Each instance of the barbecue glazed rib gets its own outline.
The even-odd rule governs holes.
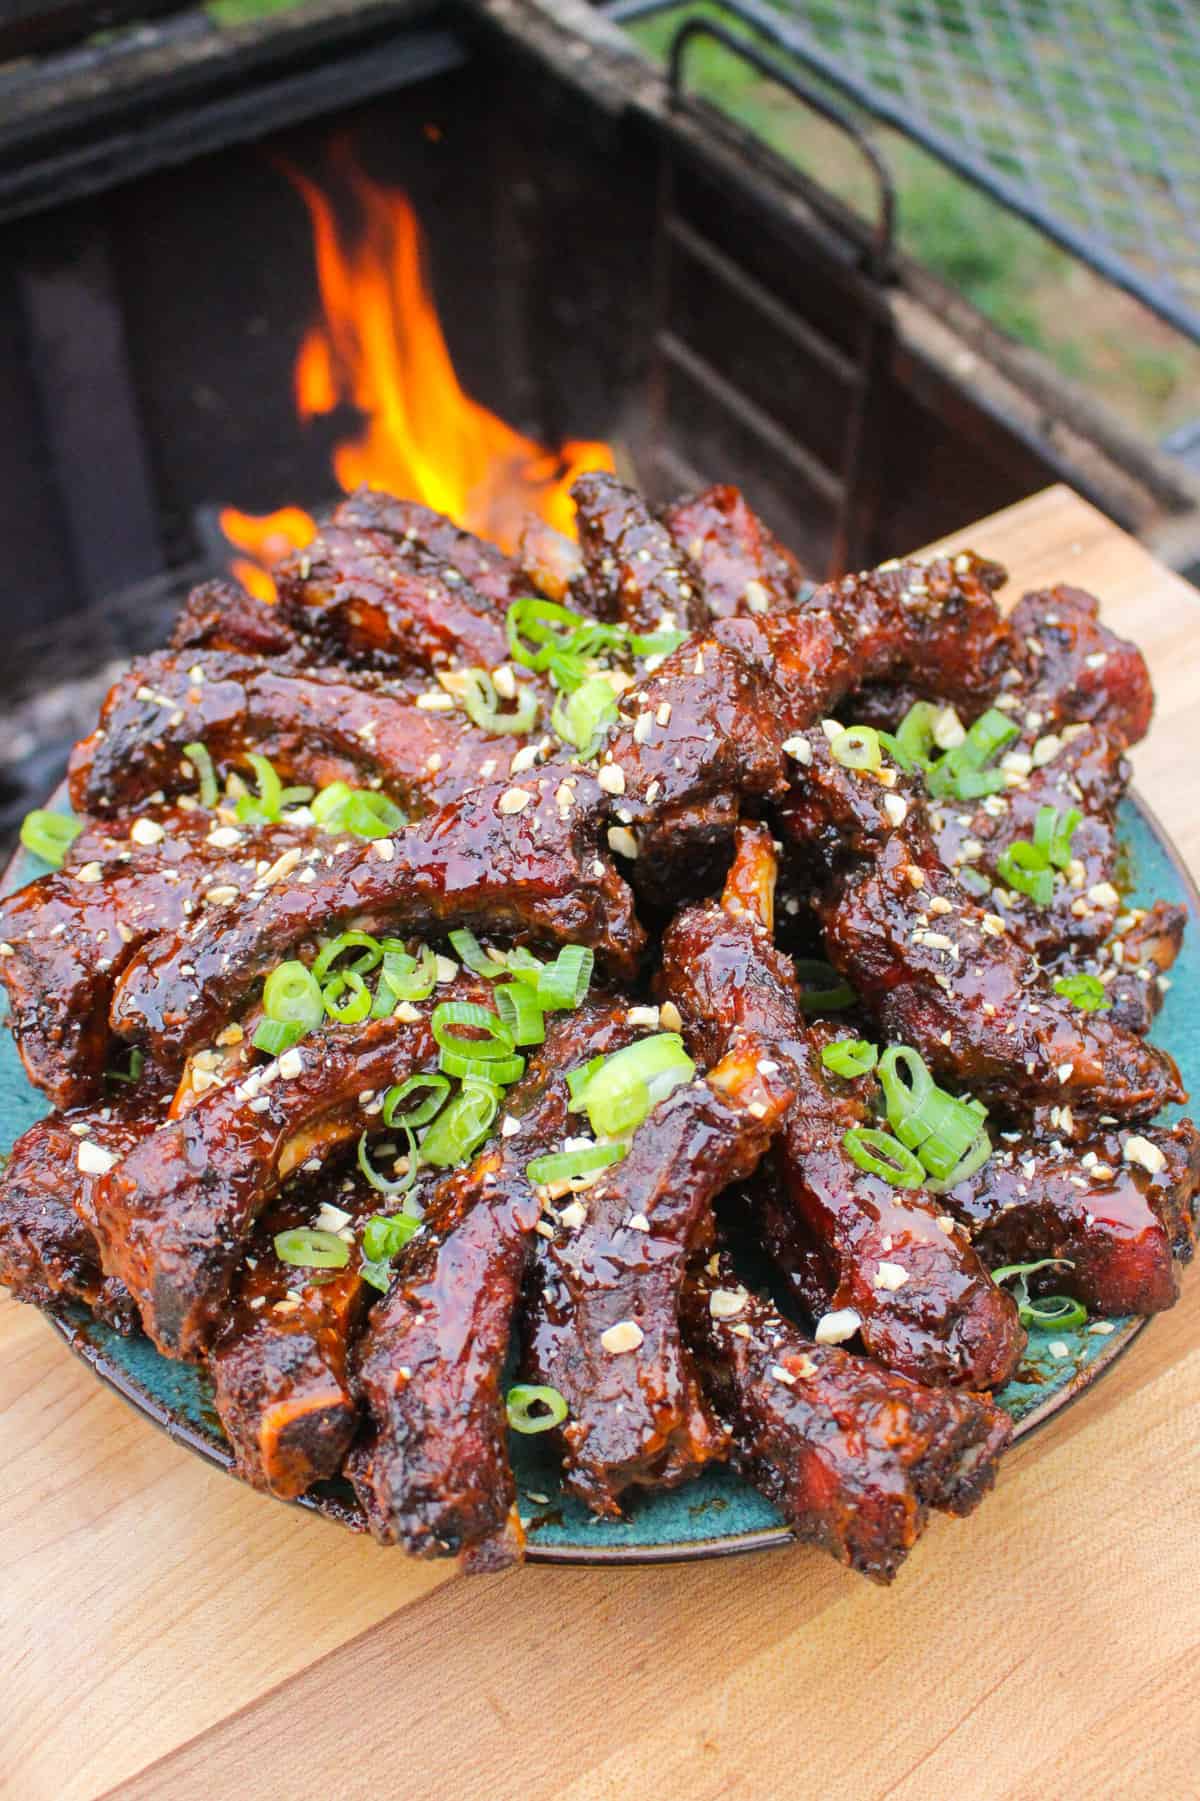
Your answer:
[[[711,1418],[680,1337],[678,1315],[681,1286],[688,1259],[712,1238],[711,1202],[723,1188],[751,1174],[794,1099],[786,1059],[771,1061],[761,1043],[748,1036],[707,1075],[664,1100],[636,1132],[628,1154],[559,1212],[554,1233],[539,1245],[536,1277],[527,1312],[525,1366],[532,1382],[558,1389],[571,1412],[562,1432],[565,1486],[598,1514],[619,1518],[621,1496],[633,1486],[675,1486],[726,1453],[726,1434]]]
[[[415,1021],[392,1018],[349,1028],[326,1029],[279,1059],[256,1067],[242,1080],[208,1090],[184,1115],[166,1122],[99,1183],[96,1198],[97,1224],[106,1270],[122,1279],[137,1303],[144,1329],[166,1356],[199,1358],[219,1331],[234,1275],[255,1224],[288,1174],[302,1163],[318,1162],[369,1123],[362,1110],[394,1083],[437,1064],[437,1049],[429,1024],[430,1005],[424,1005]],[[465,984],[452,998],[479,999],[479,984]]]
[[[590,946],[611,972],[628,975],[636,966],[643,941],[628,889],[597,846],[601,792],[592,776],[577,770],[548,766],[515,782],[483,785],[396,836],[325,852],[314,850],[255,882],[246,902],[233,901],[173,936],[165,935],[131,961],[117,985],[111,1012],[112,1028],[121,1036],[147,1041],[167,1062],[211,1039],[244,999],[258,978],[302,944],[343,921],[395,932],[481,923],[501,932]]]
[[[425,1221],[385,1299],[376,1305],[356,1354],[357,1382],[370,1426],[347,1466],[375,1537],[425,1556],[470,1554],[475,1567],[498,1567],[519,1557],[523,1541],[505,1438],[501,1377],[533,1233],[542,1212],[541,1193],[525,1174],[528,1162],[554,1148],[569,1128],[566,1069],[629,1043],[638,1034],[626,1022],[625,1009],[586,1008],[555,1023],[523,1079],[506,1097],[506,1121],[515,1121],[467,1167],[446,1177],[429,1199]]]
[[[1173,1306],[1179,1295],[1179,1265],[1190,1262],[1194,1249],[1196,1196],[1200,1185],[1200,1136],[1189,1120],[1176,1126],[1139,1132],[1111,1130],[1074,1146],[1057,1139],[996,1145],[986,1165],[944,1197],[946,1209],[970,1231],[976,1249],[990,1268],[1050,1258],[1065,1260],[1065,1265],[1038,1274],[1032,1291],[1070,1294],[1097,1315],[1147,1315]]]
[[[819,855],[827,880],[817,906],[830,959],[844,973],[891,1039],[917,1049],[935,1074],[1022,1118],[1034,1106],[1067,1103],[1127,1120],[1151,1117],[1162,1105],[1185,1098],[1173,1060],[1124,1029],[1106,1012],[1085,1013],[1054,992],[1051,982],[1009,932],[1002,918],[974,900],[942,865],[927,828],[923,800],[907,777],[888,767],[889,787],[872,772],[848,770],[833,759],[824,732],[806,733],[807,759],[781,818],[790,835]]]
[[[971,1512],[992,1485],[997,1460],[1012,1436],[1012,1422],[985,1395],[929,1389],[837,1348],[817,1344],[783,1320],[770,1303],[744,1288],[727,1258],[715,1256],[689,1279],[684,1292],[684,1326],[714,1404],[730,1429],[734,1465],[781,1511],[799,1541],[818,1545],[846,1565],[880,1582],[891,1582],[934,1508],[961,1515]]]
[[[853,1310],[864,1345],[883,1365],[920,1381],[980,1388],[999,1386],[1011,1375],[1024,1344],[1012,1299],[994,1286],[975,1253],[935,1201],[920,1190],[899,1190],[856,1166],[841,1142],[846,1131],[866,1120],[861,1084],[831,1077],[820,1064],[821,1036],[806,1024],[794,967],[772,944],[770,925],[775,862],[769,835],[760,827],[743,827],[722,905],[687,909],[664,934],[660,992],[678,1007],[690,1047],[705,1059],[715,1057],[753,1032],[795,1068],[796,1099],[776,1151],[783,1183],[803,1237],[815,1239],[828,1280],[831,1311]]]
[[[575,502],[586,591],[597,616],[623,622],[635,632],[648,635],[666,629],[692,630],[703,626],[708,616],[699,576],[666,527],[653,517],[641,496],[608,473],[588,473],[577,478],[570,491]]]
[[[201,812],[164,812],[145,821],[153,841],[142,845],[131,834],[138,822],[116,821],[84,830],[61,869],[39,878],[0,902],[0,981],[7,991],[13,1032],[28,1078],[59,1107],[80,1105],[100,1095],[105,1067],[115,1056],[108,1015],[118,978],[143,943],[179,928],[252,885],[259,867],[314,841],[308,829],[286,826],[233,830]]]
[[[18,1299],[47,1307],[74,1300],[88,1306],[97,1317],[126,1336],[136,1330],[138,1314],[123,1283],[104,1274],[95,1231],[94,1187],[111,1158],[114,1162],[155,1128],[154,1101],[140,1092],[110,1106],[52,1114],[36,1122],[15,1142],[0,1180],[0,1280]]]
[[[253,597],[233,581],[213,580],[191,589],[172,631],[169,645],[176,650],[211,650],[280,658],[301,655],[302,642],[282,617],[277,607]]]
[[[492,669],[508,655],[501,607],[475,586],[446,554],[399,527],[404,505],[361,489],[336,509],[331,521],[307,546],[280,563],[274,571],[281,617],[326,652],[349,662],[398,671],[429,671],[459,663]],[[487,565],[478,572],[494,580],[499,553],[477,559]],[[466,544],[451,546],[467,562],[474,557],[467,534],[454,534]]]
[[[218,1415],[233,1448],[237,1473],[254,1486],[290,1500],[339,1473],[359,1418],[347,1368],[350,1346],[376,1292],[360,1277],[360,1233],[365,1220],[381,1210],[381,1197],[360,1178],[333,1185],[327,1181],[281,1197],[261,1218],[245,1258],[226,1322],[207,1357]],[[281,1262],[273,1242],[278,1233],[306,1227],[344,1231],[349,1245],[349,1263],[342,1269],[312,1272]]]
[[[663,522],[675,542],[699,573],[710,618],[722,618],[741,614],[784,611],[801,601],[806,587],[799,563],[749,508],[737,487],[715,484],[692,497],[675,502],[663,512]]]
[[[293,668],[217,651],[159,652],[138,660],[108,693],[97,731],[76,746],[70,762],[70,792],[77,810],[108,813],[130,809],[157,792],[173,794],[193,789],[196,777],[184,754],[187,743],[202,742],[217,765],[244,764],[249,751],[265,751],[283,779],[322,786],[338,778],[357,783],[376,778],[411,811],[424,811],[503,771],[522,738],[499,744],[471,724],[448,695],[437,693],[437,708],[364,672],[355,675],[335,667]]]

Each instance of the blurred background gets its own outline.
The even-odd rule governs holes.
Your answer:
[[[1,604],[10,653],[0,671],[0,834],[50,789],[121,660],[161,640],[189,583],[227,567],[267,594],[272,560],[304,539],[337,493],[366,479],[420,497],[503,542],[529,507],[569,528],[568,484],[580,467],[615,466],[659,498],[715,478],[738,482],[816,578],[907,550],[1058,479],[1069,482],[1183,573],[1200,572],[1200,9],[1187,0],[743,0],[720,6],[629,0],[138,0],[0,0],[0,526],[8,555]]]

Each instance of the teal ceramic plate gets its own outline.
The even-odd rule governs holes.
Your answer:
[[[597,1523],[579,1503],[561,1493],[555,1461],[536,1438],[513,1441],[521,1513],[528,1527],[528,1556],[538,1561],[632,1563],[715,1556],[784,1545],[791,1539],[776,1510],[729,1470],[717,1469],[680,1490],[651,1493],[633,1501],[625,1521]],[[231,1455],[216,1416],[207,1377],[195,1368],[162,1358],[145,1338],[123,1339],[78,1308],[50,1318],[70,1346],[98,1375],[173,1438],[228,1471]],[[1200,1090],[1200,896],[1161,827],[1143,804],[1134,797],[1122,804],[1121,818],[1131,902],[1146,904],[1159,897],[1188,906],[1191,925],[1154,1035],[1177,1057],[1188,1090]],[[1148,1322],[1132,1319],[1116,1322],[1111,1334],[1034,1332],[1019,1377],[998,1397],[1017,1423],[1018,1437],[1033,1430],[1100,1376]],[[0,1041],[0,1142],[8,1144],[45,1110],[42,1098],[28,1085],[7,1032]],[[354,1530],[364,1529],[350,1486],[340,1481],[320,1486],[298,1503]],[[20,853],[5,873],[3,892],[29,880],[42,866]],[[1056,1356],[1049,1347],[1066,1343],[1068,1356]]]

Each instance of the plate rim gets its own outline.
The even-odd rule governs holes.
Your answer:
[[[782,1548],[802,1542],[789,1526],[780,1524],[706,1538],[664,1541],[653,1544],[539,1544],[534,1536],[525,1543],[525,1562],[586,1566],[629,1566],[692,1562]],[[129,1370],[93,1343],[66,1309],[40,1307],[39,1311],[67,1346],[110,1389],[174,1441],[255,1493],[235,1472],[231,1455],[136,1380]],[[1016,1423],[1010,1447],[1045,1426],[1103,1376],[1150,1324],[1153,1316],[1133,1316],[1114,1331],[1108,1343],[1060,1387]],[[1158,815],[1132,783],[1124,796],[1138,812],[1173,869],[1195,926],[1200,928],[1200,887]],[[308,1493],[289,1503],[354,1533],[366,1534],[365,1521],[358,1510],[334,1496]],[[0,872],[0,893],[8,893],[14,869],[25,853],[19,842]],[[65,777],[48,798],[48,806],[64,797]],[[261,1498],[278,1503],[279,1498],[265,1494]]]

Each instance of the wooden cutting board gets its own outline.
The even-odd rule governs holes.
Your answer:
[[[892,1589],[883,1592],[806,1548],[693,1565],[616,1569],[528,1568],[488,1580],[410,1561],[248,1491],[177,1447],[94,1380],[34,1311],[0,1298],[0,1792],[16,1797],[141,1796],[392,1796],[408,1801],[600,1801],[612,1797],[875,1798],[1194,1795],[1200,1778],[1200,1270],[1177,1308],[1154,1322],[1103,1382],[1007,1457],[997,1492],[969,1522],[937,1520]],[[1067,580],[1102,594],[1108,621],[1144,646],[1158,689],[1157,724],[1135,757],[1137,783],[1194,869],[1200,867],[1200,615],[1196,593],[1069,490],[1055,487],[954,537],[1009,565],[1013,592]]]

